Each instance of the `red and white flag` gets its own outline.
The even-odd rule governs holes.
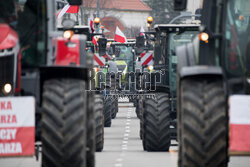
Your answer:
[[[233,151],[246,152],[250,152],[250,111],[250,96],[248,95],[233,95],[229,97],[230,111],[230,129],[229,127],[230,133],[230,150]]]
[[[141,26],[140,33],[139,35],[142,36],[146,37],[145,36],[145,31],[143,27],[144,26]]]
[[[98,37],[94,36],[93,35],[92,42],[96,47],[98,45],[97,40],[98,42]]]
[[[74,5],[70,5],[68,4],[66,5],[65,5],[63,9],[57,14],[57,18],[59,19],[60,18],[66,13],[78,13],[79,9],[79,6]]]
[[[95,30],[94,27],[94,21],[93,23],[94,18],[93,14],[94,13],[90,14],[89,23],[89,29],[90,29],[93,34]]]
[[[124,34],[119,28],[117,25],[116,29],[115,36],[114,40],[121,43],[127,42],[126,36]]]

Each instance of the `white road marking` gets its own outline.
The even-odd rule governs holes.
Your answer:
[[[120,163],[118,163],[113,166],[117,167],[121,167],[124,166]]]
[[[117,162],[122,162],[124,160],[121,158],[116,159]]]
[[[131,131],[128,129],[126,130],[124,131],[128,133]]]
[[[129,140],[128,136],[130,135],[130,128],[131,114],[132,108],[129,108],[127,112],[127,121],[126,119],[125,129],[124,136],[121,147],[122,151],[120,155],[116,160],[117,163],[113,166],[116,167],[121,167],[123,166],[122,161],[123,163],[123,158],[121,158],[125,156],[125,150],[129,149],[128,148],[128,140]]]

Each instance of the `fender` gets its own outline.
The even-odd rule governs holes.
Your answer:
[[[44,67],[40,67],[40,76],[41,80],[40,82],[42,83],[47,80],[55,78],[70,78],[83,80],[87,82],[89,81],[91,76],[89,76],[89,73],[90,69],[82,67],[66,66],[46,66]],[[93,70],[92,73],[94,74]],[[93,76],[94,78],[94,75]]]
[[[86,88],[90,89],[94,89],[94,76],[95,78],[94,71],[90,72],[92,73],[92,77],[90,73],[89,74],[90,69],[82,67],[66,66],[46,66],[44,67],[40,67],[39,71],[40,73],[40,95],[39,95],[41,100],[43,98],[41,98],[43,90],[43,85],[46,80],[54,79],[65,78],[76,79],[83,80],[87,83]],[[93,82],[89,82],[92,81],[93,81]]]

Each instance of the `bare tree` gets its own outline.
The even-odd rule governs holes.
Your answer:
[[[125,29],[125,32],[124,32],[127,38],[134,38],[139,35],[140,31],[140,27],[134,26],[130,27],[126,27]]]
[[[174,9],[173,0],[145,0],[144,2],[149,5],[152,9],[151,15],[155,18],[154,24],[164,24],[169,23],[172,19],[180,14],[180,12],[174,11]]]
[[[88,22],[88,18],[89,18],[91,13],[90,13],[93,9],[97,10],[96,7],[97,1],[95,0],[83,0],[83,5],[81,6],[83,6],[84,22],[87,26]],[[100,9],[101,11],[104,7],[105,8],[106,5],[109,0],[100,0]],[[96,12],[92,13],[94,14],[95,17]],[[105,14],[105,11],[104,12]]]

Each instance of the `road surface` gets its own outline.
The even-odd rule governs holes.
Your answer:
[[[147,152],[143,151],[142,143],[139,137],[139,121],[136,117],[135,110],[131,103],[120,103],[119,111],[116,119],[112,120],[112,128],[105,128],[105,141],[104,148],[103,152],[96,153],[96,167],[167,167],[177,167],[177,147],[171,147],[169,152]],[[41,167],[41,162],[35,160],[35,157],[29,157],[25,158],[0,158],[0,167]],[[229,167],[250,167],[250,157],[239,157],[235,156],[230,158]]]

